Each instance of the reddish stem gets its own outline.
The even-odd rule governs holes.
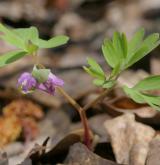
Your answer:
[[[81,122],[82,122],[84,130],[84,143],[90,150],[91,148],[91,144],[90,129],[88,123],[88,122],[85,111],[81,110],[80,113]]]
[[[84,143],[90,150],[91,148],[91,144],[90,129],[88,123],[88,122],[85,111],[83,109],[71,96],[67,94],[63,88],[57,87],[58,91],[64,96],[73,107],[75,107],[75,108],[79,114],[80,116],[81,121],[84,129],[84,137],[83,141],[84,139]]]

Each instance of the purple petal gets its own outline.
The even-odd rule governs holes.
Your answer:
[[[20,84],[26,79],[31,76],[31,74],[27,72],[24,72],[20,77],[18,80],[18,84]]]
[[[56,86],[63,86],[64,85],[64,81],[56,76],[54,74],[50,73],[48,79],[49,81],[53,81],[51,82]]]
[[[55,86],[54,86],[50,84],[48,84],[45,82],[46,83],[39,84],[38,88],[37,89],[41,90],[48,93],[52,95],[54,95],[55,91]]]
[[[22,74],[18,80],[18,84],[17,82],[18,87],[21,87],[22,91],[25,93],[29,92],[36,88],[37,84],[37,81],[36,80],[30,73],[26,72]]]

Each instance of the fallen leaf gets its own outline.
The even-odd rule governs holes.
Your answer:
[[[11,116],[7,117],[7,116],[5,117],[1,117],[0,120],[0,147],[2,147],[7,144],[14,141],[15,140],[19,137],[22,130],[22,126],[20,121],[19,118],[18,118],[15,116]]]
[[[15,100],[13,101],[9,104],[3,108],[3,112],[4,116],[9,116],[16,115],[16,116],[21,118],[24,117],[32,117],[36,119],[40,119],[42,118],[44,114],[40,106],[28,100],[22,99],[18,99],[20,100]]]
[[[160,123],[160,112],[156,111],[151,107],[146,104],[140,104],[136,103],[132,100],[129,98],[125,96],[121,96],[110,100],[105,99],[101,104],[104,110],[110,115],[114,117],[117,116],[121,115],[125,113],[132,113],[136,115],[137,122],[138,121],[139,121],[143,123],[153,125],[157,125],[157,127]]]

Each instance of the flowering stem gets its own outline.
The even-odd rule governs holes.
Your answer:
[[[58,90],[68,101],[78,112],[80,115],[80,111],[82,110],[82,108],[71,96],[67,93],[66,92],[63,88],[59,87],[56,87]]]
[[[59,87],[57,87],[58,90],[68,101],[78,112],[80,116],[81,121],[84,129],[84,142],[86,146],[90,149],[91,149],[91,144],[90,129],[88,123],[88,122],[85,111],[83,109],[71,96],[67,94],[63,88]]]

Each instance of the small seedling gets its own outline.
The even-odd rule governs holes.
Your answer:
[[[144,37],[144,29],[139,29],[135,34],[132,38],[132,39],[128,41],[124,33],[115,32],[113,36],[112,40],[105,40],[102,46],[102,50],[104,58],[107,63],[112,69],[111,73],[107,76],[99,64],[92,58],[88,58],[87,62],[88,62],[89,67],[84,67],[85,71],[95,78],[93,82],[94,84],[103,88],[109,89],[114,87],[116,85],[117,81],[118,78],[123,71],[127,69],[138,61],[142,59],[144,57],[160,44],[159,35],[158,33],[151,34],[147,38],[143,39]],[[123,86],[123,89],[126,94],[132,98],[135,102],[140,103],[146,103],[152,107],[157,110],[160,110],[160,96],[157,96],[149,93],[151,91],[160,89],[160,75],[152,76],[154,75],[152,75],[138,82],[134,87],[130,88],[126,86]]]
[[[63,88],[64,81],[52,73],[50,69],[46,69],[42,64],[36,63],[35,64],[31,73],[27,72],[23,73],[18,80],[18,86],[23,93],[27,93],[32,92],[37,89],[44,91],[54,96],[56,89],[72,104],[79,113],[84,130],[84,143],[91,149],[91,144],[90,131],[87,120],[86,114],[85,112],[91,107],[106,96],[109,90],[113,89],[117,83],[118,78],[123,71],[127,69],[145,56],[158,46],[160,42],[159,38],[159,34],[155,33],[150,35],[144,39],[144,31],[145,30],[141,29],[136,32],[132,39],[128,41],[124,33],[115,32],[113,36],[112,40],[108,39],[105,40],[102,46],[102,51],[107,65],[109,65],[112,69],[111,73],[108,75],[104,72],[101,66],[92,58],[87,58],[88,66],[83,67],[85,71],[94,77],[93,83],[97,86],[104,88],[104,90],[96,99],[82,107],[68,94],[67,94]],[[69,38],[63,35],[61,36],[57,36],[48,40],[47,41],[39,38],[38,31],[36,27],[25,28],[15,29],[10,29],[1,24],[0,25],[0,38],[8,43],[17,47],[17,50],[10,52],[0,56],[0,67],[3,67],[17,60],[28,55],[32,55],[33,57],[37,57],[37,53],[40,48],[52,48],[66,44]],[[156,96],[149,93],[152,90],[156,90],[160,89],[160,75],[150,76],[138,82],[135,86],[131,88],[124,86],[123,89],[127,95],[128,95],[135,101],[139,103],[148,103],[149,105],[157,110],[160,110],[160,96]]]

